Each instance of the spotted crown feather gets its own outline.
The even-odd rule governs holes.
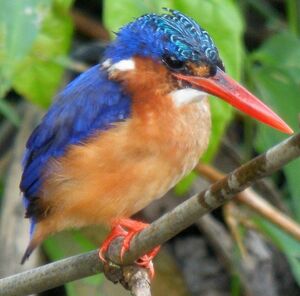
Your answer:
[[[196,23],[193,19],[186,16],[178,11],[165,8],[165,9],[172,14],[165,14],[158,16],[154,14],[148,15],[147,20],[148,21],[154,20],[157,26],[157,31],[169,36],[171,42],[177,46],[178,57],[182,57],[183,60],[199,61],[201,58],[206,57],[211,63],[216,63],[218,58],[218,51],[213,41],[207,32]]]
[[[138,18],[121,29],[117,35],[117,39],[108,50],[106,56],[113,59],[118,60],[136,55],[144,56],[159,59],[164,55],[172,56],[181,61],[190,61],[194,62],[205,61],[211,64],[219,65],[221,62],[218,51],[213,41],[207,32],[192,19],[178,11],[169,9],[165,9],[168,13],[158,15],[153,13],[144,15]],[[118,53],[113,49],[118,49]]]

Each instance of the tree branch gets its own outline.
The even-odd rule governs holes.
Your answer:
[[[187,227],[194,223],[200,217],[225,203],[254,182],[259,179],[269,175],[292,160],[300,156],[300,133],[291,137],[259,156],[245,164],[231,173],[225,178],[213,184],[206,190],[193,196],[174,209],[157,220],[133,238],[129,250],[124,256],[123,265],[128,265],[132,263],[139,257],[148,252],[156,246],[165,242]],[[0,280],[0,290],[2,296],[15,295],[24,295],[37,292],[58,286],[70,281],[94,274],[102,270],[97,254],[97,250],[89,253],[83,254],[65,259]],[[109,259],[118,264],[121,264],[119,253],[121,243],[121,239],[117,239],[112,244],[108,252]]]
[[[291,235],[297,240],[300,241],[300,225],[295,221],[276,208],[250,188],[248,188],[236,196],[236,197],[239,202],[247,206],[273,223]],[[200,164],[196,167],[196,171],[212,182],[215,182],[225,177],[225,175],[216,169],[208,165],[204,164]]]

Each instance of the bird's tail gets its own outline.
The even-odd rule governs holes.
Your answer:
[[[22,266],[29,257],[34,250],[39,244],[40,243],[33,239],[29,242],[29,243],[24,254],[22,258],[21,262]]]
[[[25,262],[30,256],[34,250],[42,241],[44,237],[45,236],[39,235],[38,236],[38,232],[35,231],[28,245],[22,258],[20,263],[23,265]]]
[[[31,254],[37,246],[37,244],[34,244],[33,241],[32,239],[27,247],[25,252],[21,260],[21,261],[22,266],[28,258],[29,258]]]

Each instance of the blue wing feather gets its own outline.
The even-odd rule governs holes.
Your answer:
[[[42,183],[43,170],[49,159],[62,156],[70,145],[79,145],[96,132],[107,129],[112,123],[124,120],[130,115],[131,101],[129,97],[123,92],[119,83],[109,80],[106,73],[101,70],[98,64],[81,75],[68,85],[58,96],[55,102],[44,117],[42,121],[32,133],[27,143],[23,164],[24,168],[20,186],[26,200],[24,203],[27,207],[34,198],[38,196]]]

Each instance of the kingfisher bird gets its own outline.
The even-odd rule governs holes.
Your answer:
[[[20,185],[26,210],[26,217],[30,219],[30,242],[22,260],[22,264],[37,246],[49,235],[67,229],[99,224],[112,225],[112,231],[101,247],[99,255],[102,261],[112,240],[119,235],[124,237],[121,256],[129,248],[131,238],[146,226],[143,222],[131,220],[131,216],[162,196],[195,167],[202,153],[206,150],[210,136],[211,122],[208,94],[213,94],[253,117],[281,131],[289,134],[293,132],[287,124],[253,95],[227,75],[217,48],[208,33],[191,18],[175,10],[168,9],[162,14],[145,14],[120,29],[114,41],[108,46],[100,63],[80,75],[58,94],[54,103],[28,139],[23,164],[23,172]],[[149,268],[159,248],[139,259],[138,264]]]

